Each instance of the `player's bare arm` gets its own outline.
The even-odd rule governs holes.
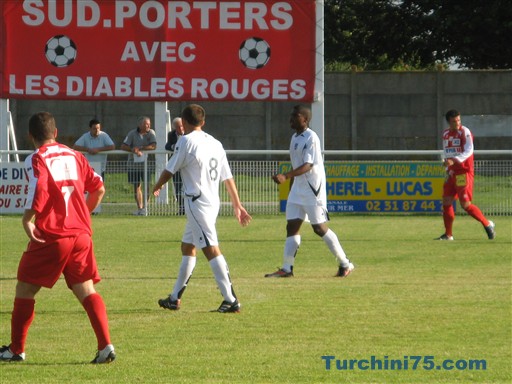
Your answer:
[[[28,237],[33,241],[41,243],[45,243],[45,240],[41,238],[41,234],[39,230],[38,230],[33,222],[36,213],[37,212],[31,209],[26,209],[22,218],[22,224],[25,231]]]
[[[455,163],[454,160],[449,158],[450,159],[445,159],[443,163],[444,166],[451,166]]]
[[[283,183],[288,179],[292,179],[297,176],[299,176],[306,173],[310,170],[312,169],[313,165],[312,163],[304,163],[303,165],[284,174],[277,174],[271,177],[277,184],[281,184]]]
[[[236,185],[233,178],[224,181],[227,190],[231,200],[235,216],[239,222],[243,226],[247,226],[250,222],[253,219],[242,205],[240,201]]]
[[[90,192],[87,195],[86,201],[86,204],[90,212],[94,211],[100,203],[106,191],[104,186],[103,186],[96,191]]]
[[[159,179],[154,186],[152,191],[154,196],[158,198],[160,191],[165,184],[172,178],[173,174],[167,170],[163,170],[159,178]]]

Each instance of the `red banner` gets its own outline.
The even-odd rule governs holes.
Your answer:
[[[315,72],[315,0],[259,1],[200,1],[72,0],[0,0],[0,43],[0,98],[103,100],[150,100],[173,101],[177,100],[218,101],[300,101],[309,102],[313,100]]]

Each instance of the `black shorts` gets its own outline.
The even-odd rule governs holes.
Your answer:
[[[131,184],[136,184],[134,185],[140,184],[143,180],[144,182],[144,163],[139,163],[141,164],[131,164],[129,165],[128,174],[128,182]],[[148,173],[149,175],[149,170]]]

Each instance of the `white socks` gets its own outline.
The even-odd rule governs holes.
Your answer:
[[[329,228],[326,234],[322,238],[328,247],[331,252],[336,258],[338,262],[342,267],[346,267],[349,265],[349,261],[335,233]]]
[[[235,301],[236,297],[232,288],[231,280],[230,279],[228,266],[226,261],[223,255],[219,255],[209,261],[209,263],[214,275],[218,286],[225,301],[231,303]]]
[[[183,255],[177,279],[174,286],[172,294],[170,295],[172,300],[180,299],[186,287],[194,269],[196,264],[196,257]]]
[[[283,260],[283,264],[282,269],[290,273],[294,264],[296,254],[301,242],[301,235],[296,235],[292,236],[286,238],[284,250]]]

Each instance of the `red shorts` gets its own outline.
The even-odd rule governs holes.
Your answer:
[[[68,287],[71,288],[72,285],[91,280],[95,283],[100,282],[100,278],[97,268],[96,260],[94,256],[92,239],[89,234],[81,234],[75,237],[67,237],[55,239],[46,239],[46,243],[29,242],[27,249],[23,254],[19,264],[17,278],[20,281],[48,288],[52,288],[62,273],[64,276]]]
[[[443,197],[451,197],[458,198],[460,202],[472,201],[473,185],[474,178],[473,174],[465,173],[466,174],[453,175],[447,176],[443,188]]]

